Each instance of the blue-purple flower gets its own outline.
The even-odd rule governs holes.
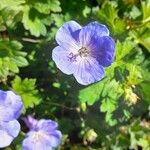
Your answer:
[[[113,39],[109,36],[109,31],[106,26],[97,22],[92,22],[85,26],[80,26],[77,22],[73,21],[69,21],[64,24],[57,32],[56,36],[56,40],[59,46],[58,46],[53,50],[52,54],[52,58],[55,62],[58,68],[63,72],[68,75],[73,74],[76,79],[79,83],[83,85],[87,85],[96,82],[100,80],[104,77],[104,67],[110,66],[113,63],[114,59],[115,43]]]
[[[30,116],[26,117],[28,118],[24,118],[24,121],[30,130],[27,134],[25,139],[23,141],[23,150],[51,150],[56,147],[61,143],[61,139],[62,135],[60,131],[56,128],[58,128],[58,124],[55,121],[42,119],[41,120],[37,120]]]
[[[16,119],[20,116],[23,104],[22,103],[20,96],[17,95],[11,91],[4,91],[0,90],[0,148],[2,148],[10,145],[14,138],[19,134],[20,130],[20,125],[18,121]]]

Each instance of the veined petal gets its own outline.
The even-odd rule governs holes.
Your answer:
[[[4,96],[1,96],[5,99],[1,100],[0,101],[0,120],[3,121],[10,121],[14,119],[17,119],[21,113],[22,106],[23,106],[20,96],[17,95],[11,91],[0,91],[0,94]]]
[[[10,107],[9,106],[0,104],[0,121],[9,121],[14,119],[14,110]]]
[[[15,138],[15,136],[16,138],[20,131],[20,125],[18,121],[16,120],[11,120],[13,121],[5,122],[1,122],[0,125],[3,130],[4,130],[10,135]]]
[[[37,129],[38,127],[39,129],[44,131],[45,132],[49,133],[50,132],[56,130],[56,129],[58,126],[57,122],[50,120],[43,119],[39,120],[39,121],[37,125]]]
[[[4,147],[9,146],[15,137],[17,137],[20,131],[20,125],[18,121],[16,120],[11,120],[13,121],[5,122],[0,122],[0,136],[1,134],[0,139],[0,148]]]
[[[104,66],[105,67],[109,66],[113,63],[114,59],[115,47],[115,43],[113,39],[111,37],[107,36],[105,36],[101,37],[93,38],[89,46],[89,49],[91,49],[92,56],[95,58],[96,58],[100,65]]]
[[[73,48],[78,49],[77,43],[78,39],[79,31],[81,28],[81,27],[77,22],[73,21],[69,21],[67,22],[57,31],[56,36],[56,40],[59,45],[64,48]]]
[[[48,150],[58,146],[61,142],[62,135],[60,131],[58,130],[57,129],[58,125],[55,121],[43,119],[42,119],[38,121],[36,125],[36,128],[31,129],[26,135],[26,137],[23,141],[23,150]]]
[[[20,96],[16,95],[15,93],[11,91],[7,91],[6,104],[7,105],[10,107],[10,105],[14,112],[14,118],[16,119],[20,116],[23,105],[22,101]]]
[[[23,140],[23,150],[52,150],[52,149],[51,145],[47,143],[42,139],[37,141],[38,140],[34,139],[34,138],[32,135],[27,137]]]
[[[33,145],[33,146],[31,144],[31,148],[34,147],[34,145],[38,144],[40,148],[41,147],[57,147],[61,142],[62,135],[60,131],[56,130],[53,131],[48,133],[43,131],[44,130],[41,130],[37,131],[31,131],[28,133],[26,138],[23,143],[24,147],[27,147],[28,145],[30,146],[29,142],[30,143],[34,144]],[[45,150],[44,148],[43,150]]]
[[[60,131],[56,130],[51,134],[50,133],[48,137],[47,135],[48,138],[45,137],[45,140],[47,140],[48,144],[49,142],[52,147],[57,147],[61,142],[62,135]]]
[[[109,36],[109,31],[105,25],[101,24],[99,24],[99,23],[95,21],[95,22],[90,23],[82,28],[80,31],[79,36],[79,40],[83,47],[88,47],[88,46],[93,38],[94,37],[95,37]]]
[[[23,144],[23,150],[48,150],[53,148],[51,147],[57,147],[60,143],[60,138],[56,135],[48,135],[48,133],[44,132],[41,130],[37,131],[31,131],[28,133],[26,138],[24,139]],[[52,131],[55,132],[52,134],[56,133],[57,129],[56,131]]]
[[[60,70],[66,74],[68,74],[68,75],[73,73],[75,68],[76,56],[74,56],[72,52],[68,50],[66,50],[62,48],[59,46],[57,46],[57,47],[53,49],[52,54],[52,58],[56,64],[56,65]]]
[[[79,66],[74,73],[74,76],[79,83],[83,85],[87,85],[98,81],[102,79],[104,76],[104,68],[99,64],[97,60],[91,57],[90,58],[82,60],[79,62]]]

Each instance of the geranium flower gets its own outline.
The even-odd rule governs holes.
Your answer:
[[[23,141],[23,150],[51,150],[56,147],[60,144],[62,135],[60,131],[56,128],[58,128],[58,124],[55,121],[42,119],[40,120],[39,121],[30,116],[28,116],[28,117],[24,119],[24,121],[30,130],[27,134],[25,139]]]
[[[113,63],[114,59],[115,43],[113,39],[109,36],[109,31],[105,25],[100,24],[97,22],[93,22],[83,27],[78,24],[77,22],[73,21],[69,21],[64,24],[57,32],[56,36],[56,40],[59,46],[53,49],[52,56],[52,58],[56,64],[57,67],[63,72],[68,75],[73,74],[76,79],[79,83],[83,85],[87,85],[96,82],[100,80],[104,77],[104,67],[110,66]]]
[[[20,125],[18,121],[16,119],[20,116],[22,107],[23,105],[20,96],[17,95],[11,91],[4,91],[0,90],[0,148],[2,148],[10,145],[14,138],[19,134],[20,130]]]

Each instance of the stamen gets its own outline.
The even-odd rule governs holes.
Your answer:
[[[89,54],[89,50],[84,47],[82,47],[82,48],[78,50],[79,55],[82,57],[87,57]]]
[[[33,140],[35,143],[38,142],[43,139],[44,135],[45,134],[40,131],[39,131],[37,132],[32,135]]]

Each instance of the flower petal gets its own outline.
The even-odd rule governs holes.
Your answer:
[[[99,23],[95,21],[95,22],[90,23],[82,28],[79,34],[79,40],[83,47],[87,47],[90,43],[93,37],[98,37],[107,36],[109,35],[109,31],[105,25],[101,24],[99,24]]]
[[[23,150],[50,150],[54,147],[57,147],[61,142],[62,135],[60,131],[58,130],[57,129],[58,125],[55,121],[43,119],[40,120],[36,122],[36,128],[31,129],[26,135],[26,137],[23,142]],[[32,116],[31,119],[32,120],[33,120]]]
[[[57,139],[59,138],[51,135],[48,135],[48,134],[42,131],[29,131],[31,132],[27,133],[27,137],[24,139],[23,144],[23,150],[48,150],[53,148],[51,147],[55,147],[59,145],[60,143],[60,139]],[[54,134],[56,131],[58,130],[54,131]]]
[[[79,31],[81,28],[81,27],[77,22],[73,21],[69,21],[67,22],[57,31],[56,36],[56,40],[59,45],[64,48],[67,48],[72,47],[76,48],[78,47],[77,44],[78,39]]]
[[[115,42],[114,41],[111,37],[107,36],[105,36],[101,37],[93,38],[93,39],[90,44],[89,47],[89,49],[91,49],[92,56],[95,57],[100,64],[105,67],[109,66],[113,63],[114,59],[115,46]]]
[[[74,75],[76,79],[79,83],[83,85],[87,85],[98,81],[102,79],[104,76],[104,68],[100,65],[99,64],[97,60],[91,57],[90,58],[82,60],[79,62],[79,66],[74,73]]]
[[[23,118],[23,120],[28,128],[31,130],[31,129],[35,129],[37,127],[38,121],[39,120],[34,119],[31,115],[27,115],[29,116]]]
[[[9,135],[6,131],[0,130],[0,136],[1,134],[0,139],[0,148],[3,148],[9,146],[13,140],[13,137]]]
[[[44,131],[45,132],[49,133],[50,132],[55,130],[55,128],[56,130],[58,126],[57,122],[50,120],[41,119],[41,121],[40,119],[37,125],[37,128]]]
[[[7,91],[7,96],[6,101],[7,103],[6,104],[10,106],[11,106],[12,109],[13,107],[14,112],[14,116],[16,120],[19,116],[20,116],[23,105],[22,101],[20,96],[16,95],[15,93],[11,91]]]
[[[51,134],[48,134],[50,135],[46,137],[49,137],[44,139],[47,140],[48,144],[49,142],[52,147],[57,147],[61,142],[62,135],[60,131],[56,130]]]
[[[1,94],[4,99],[2,100],[0,100],[0,114],[1,112],[0,119],[2,121],[9,121],[15,119],[16,119],[20,116],[23,104],[22,103],[20,96],[17,95],[11,91],[0,91],[0,96]]]
[[[29,139],[24,141],[27,141],[23,144],[27,145],[25,144],[29,145],[28,144],[32,146],[30,147],[34,147],[35,144],[34,143],[38,144],[40,148],[41,147],[57,147],[61,142],[62,135],[60,131],[56,130],[49,132],[51,133],[44,132],[41,130],[37,130],[39,131],[31,131],[27,133],[27,138],[25,139]],[[33,146],[30,144],[28,143],[32,143],[34,144]],[[40,134],[37,136],[35,135]]]
[[[15,118],[14,115],[14,110],[10,107],[6,105],[1,105],[0,103],[0,121],[9,121],[14,119]]]
[[[52,150],[52,148],[50,144],[45,142],[43,139],[42,139],[38,141],[34,139],[32,135],[31,135],[27,137],[23,140],[23,150]]]
[[[19,133],[20,131],[20,125],[18,121],[16,120],[11,120],[13,121],[5,122],[0,122],[0,126],[2,130],[4,130],[11,136],[15,138]]]
[[[52,54],[52,58],[56,64],[56,65],[60,70],[66,74],[68,74],[68,75],[73,73],[74,71],[75,66],[76,66],[75,64],[76,58],[71,51],[67,50],[64,49],[59,46],[57,46],[57,47],[53,49]]]
[[[0,104],[3,104],[6,98],[7,94],[7,92],[5,91],[0,90]]]
[[[11,144],[11,143],[15,137],[17,137],[20,131],[20,125],[17,120],[11,120],[13,121],[5,122],[0,122],[0,136],[1,134],[0,139],[0,148],[5,147]]]

